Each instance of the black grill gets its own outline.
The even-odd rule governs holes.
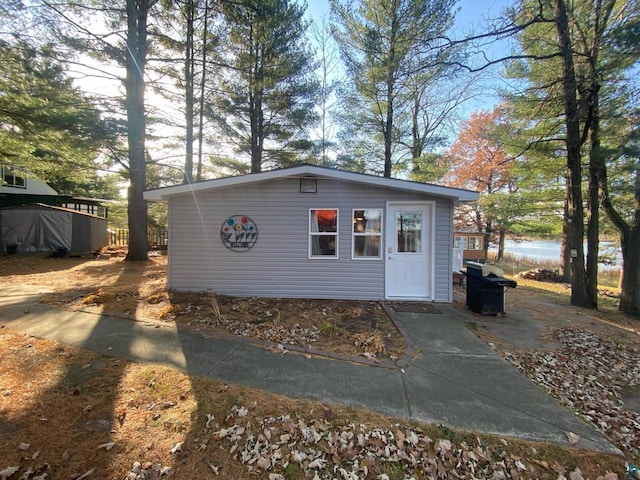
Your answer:
[[[474,312],[484,315],[505,314],[504,303],[505,305],[504,296],[506,288],[515,288],[518,284],[514,281],[502,277],[502,271],[493,267],[473,262],[468,262],[466,272],[467,287],[466,304]]]

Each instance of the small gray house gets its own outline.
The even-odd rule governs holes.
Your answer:
[[[477,192],[306,165],[295,167],[156,189],[143,193],[147,201],[168,201],[169,238],[168,243],[168,289],[176,291],[210,291],[227,295],[291,298],[297,297],[338,299],[452,301],[453,212],[455,204],[478,200]]]

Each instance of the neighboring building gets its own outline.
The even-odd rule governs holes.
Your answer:
[[[13,253],[20,252],[59,251],[79,253],[95,252],[107,244],[107,209],[102,205],[102,200],[61,195],[43,181],[29,174],[23,168],[0,164],[0,242],[0,251]]]
[[[485,242],[487,237],[485,233],[481,232],[476,232],[456,231],[454,234],[454,247],[462,252],[463,263],[470,261],[484,263],[486,260]]]
[[[40,179],[33,177],[28,178],[26,170],[22,168],[8,165],[0,164],[0,199],[4,200],[8,195],[15,196],[31,195],[50,196],[58,196],[56,191]]]
[[[167,201],[169,206],[168,289],[180,291],[207,291],[238,296],[421,300],[452,302],[452,285],[453,209],[458,203],[478,200],[478,194],[471,191],[367,175],[308,165],[296,167],[242,176],[223,178],[147,191],[144,196],[149,201]]]
[[[65,208],[90,214],[100,217],[106,218],[108,213],[104,200],[60,194],[40,179],[30,174],[24,168],[0,164],[0,207],[34,204],[38,203]]]

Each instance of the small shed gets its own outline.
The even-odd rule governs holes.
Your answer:
[[[4,252],[36,252],[64,250],[68,252],[81,253],[94,253],[107,244],[107,219],[101,217],[69,209],[42,204],[32,204],[28,205],[16,205],[8,207],[0,208],[0,249]]]
[[[452,302],[453,209],[458,203],[478,200],[478,194],[472,191],[356,173],[309,165],[295,167],[241,176],[223,178],[147,191],[144,196],[148,201],[168,201],[168,288],[177,291],[212,291],[220,294],[287,298],[378,299],[414,300]]]

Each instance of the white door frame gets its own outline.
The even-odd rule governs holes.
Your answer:
[[[385,298],[391,300],[399,300],[432,301],[435,297],[434,293],[435,289],[435,270],[434,266],[435,254],[435,201],[387,201],[386,204],[385,248],[384,252],[385,258]],[[390,263],[393,261],[397,252],[394,251],[397,243],[394,238],[396,234],[396,228],[394,219],[391,214],[392,208],[404,208],[410,209],[413,207],[418,207],[426,212],[427,218],[423,221],[422,242],[424,249],[425,263],[424,268],[428,269],[426,279],[424,295],[416,296],[404,296],[394,294],[391,283],[392,279]]]

